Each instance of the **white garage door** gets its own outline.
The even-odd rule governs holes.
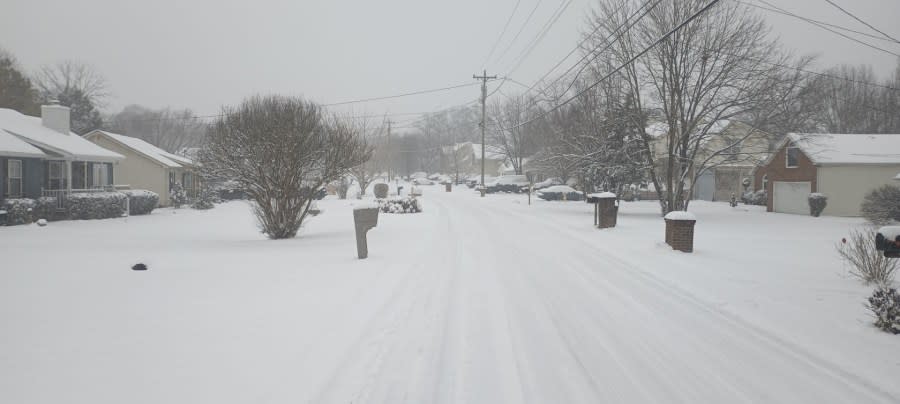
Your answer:
[[[811,191],[811,182],[781,182],[777,181],[773,183],[773,209],[775,212],[799,214],[809,214],[809,210],[807,198]]]

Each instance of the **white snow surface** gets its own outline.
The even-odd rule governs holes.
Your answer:
[[[60,221],[44,228],[33,226],[0,227],[4,256],[0,285],[0,403],[761,403],[900,403],[898,337],[875,330],[863,303],[872,291],[848,275],[833,247],[852,228],[865,225],[860,219],[775,214],[758,207],[731,208],[727,204],[695,201],[690,206],[706,220],[695,236],[694,254],[674,252],[663,243],[664,227],[657,202],[622,202],[616,228],[597,232],[589,204],[556,204],[511,194],[484,197],[465,189],[428,195],[429,210],[417,215],[383,215],[368,235],[369,259],[356,259],[351,201],[328,197],[320,202],[326,213],[307,221],[296,239],[272,241],[261,236],[247,202],[226,202],[209,211],[158,209],[149,215],[95,221]],[[148,271],[131,271],[137,262],[148,266]]]
[[[595,198],[615,198],[618,196],[614,193],[610,192],[603,192],[601,193],[593,193],[588,195],[588,197]]]
[[[27,143],[7,132],[0,127],[0,155],[12,157],[35,157],[42,158],[47,156],[39,149]]]
[[[805,134],[791,133],[787,136],[796,145],[816,164],[900,164],[900,134]]]
[[[141,139],[106,131],[96,130],[85,136],[105,136],[166,167],[171,168],[180,168],[184,166],[193,166],[194,162],[190,159],[186,157],[176,155],[168,152]]]
[[[540,193],[570,193],[575,192],[580,193],[582,192],[578,191],[571,187],[566,185],[555,185],[548,187],[544,188],[538,191]]]
[[[363,202],[357,202],[353,204],[353,209],[356,210],[377,209],[379,208],[379,204],[376,202],[370,201],[367,201]]]
[[[900,226],[884,226],[878,229],[878,233],[880,233],[887,239],[892,241],[897,239],[897,237],[900,237]]]
[[[24,139],[30,144],[81,160],[98,161],[117,161],[125,158],[124,156],[101,147],[71,132],[67,135],[43,126],[41,118],[25,115],[10,109],[0,108],[0,129]]]
[[[673,211],[666,214],[663,218],[670,220],[692,220],[697,221],[696,216],[692,212],[684,211]]]

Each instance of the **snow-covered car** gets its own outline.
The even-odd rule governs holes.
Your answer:
[[[481,181],[481,175],[474,175],[469,177],[465,180],[465,184],[470,188],[475,188]],[[485,183],[492,183],[495,179],[493,176],[487,175],[485,177]]]
[[[525,175],[507,175],[498,177],[494,181],[485,183],[487,193],[503,192],[518,193],[525,191],[530,185],[530,183]]]
[[[416,178],[411,181],[413,185],[433,185],[434,183],[433,181],[426,178]]]
[[[556,200],[575,201],[580,201],[584,199],[584,194],[567,185],[556,185],[547,187],[537,192],[536,194],[538,198],[550,201]]]
[[[555,177],[551,177],[553,178],[548,178],[544,180],[534,184],[534,189],[537,190],[543,189],[548,187],[560,185],[564,185],[563,181]]]

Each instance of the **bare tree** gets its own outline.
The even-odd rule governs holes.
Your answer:
[[[105,126],[111,131],[142,139],[169,152],[176,153],[185,148],[199,146],[206,130],[207,124],[196,117],[190,109],[178,110],[167,108],[155,110],[137,105],[129,105],[113,116]]]
[[[264,233],[271,239],[291,238],[295,236],[309,211],[315,195],[328,183],[346,176],[349,169],[366,161],[371,157],[371,150],[359,134],[343,121],[324,112],[320,106],[302,99],[279,96],[257,96],[244,100],[240,106],[223,108],[223,116],[210,129],[201,159],[204,169],[213,176],[237,181],[255,203],[254,210]]]
[[[372,156],[366,161],[353,167],[350,171],[351,175],[355,178],[360,187],[360,191],[357,197],[361,199],[365,194],[368,186],[374,182],[382,172],[382,169],[388,165],[384,158],[387,156],[385,145],[382,141],[386,132],[386,119],[383,119],[381,124],[377,126],[365,118],[355,120],[347,119],[348,126],[361,136],[372,149]]]
[[[713,129],[720,120],[746,117],[753,110],[762,121],[772,108],[762,104],[793,76],[783,75],[781,66],[795,65],[790,56],[780,51],[775,41],[767,38],[768,28],[761,16],[750,11],[746,6],[733,2],[721,2],[662,41],[633,63],[624,64],[707,4],[706,0],[685,0],[659,3],[629,31],[618,34],[622,37],[610,47],[610,56],[597,58],[596,71],[604,73],[611,71],[606,66],[626,66],[615,75],[626,82],[627,92],[622,96],[630,112],[622,115],[639,135],[650,179],[656,188],[663,213],[687,208],[690,198],[690,187],[705,169],[704,161],[714,161],[713,157],[728,152],[741,138],[716,150],[703,149],[716,134]],[[602,0],[592,21],[593,43],[600,44],[608,37],[613,37],[639,5],[635,0]],[[653,136],[646,129],[651,121],[651,110],[656,114],[666,129],[658,136]]]
[[[491,112],[489,118],[493,124],[490,140],[495,148],[503,154],[510,163],[516,174],[524,174],[524,167],[525,159],[535,152],[537,134],[543,130],[543,125],[529,121],[540,113],[535,103],[522,96],[513,96],[497,101],[491,105]]]
[[[66,60],[52,65],[43,66],[34,76],[34,83],[42,99],[49,100],[58,98],[60,94],[64,94],[77,89],[94,107],[103,107],[109,95],[107,83],[104,77],[94,68],[86,64],[70,60]]]

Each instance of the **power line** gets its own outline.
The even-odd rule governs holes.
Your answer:
[[[485,59],[482,65],[483,69],[485,67],[490,59],[493,55],[498,45],[505,34],[522,0],[517,0],[512,12],[508,18],[499,36],[493,45],[488,55]]]
[[[572,3],[572,0],[564,0],[557,8],[548,20],[542,27],[538,34],[526,47],[519,55],[517,58],[518,62],[507,72],[507,76],[515,72],[518,68],[543,39],[546,35]]]
[[[896,43],[900,43],[897,39],[876,28],[870,24],[863,20],[858,17],[852,13],[846,10],[831,0],[824,0],[828,3],[841,11],[859,22],[863,24],[887,38],[895,42]]]
[[[788,14],[793,14],[804,21],[818,27],[855,42],[876,50],[900,57],[900,54],[893,52],[869,43],[835,30],[824,25],[813,21],[805,17],[799,16],[775,5],[765,0],[756,0],[764,4]]]
[[[792,13],[778,10],[760,5],[738,0],[733,0],[737,3],[747,6],[773,13],[787,16],[804,21],[813,22],[834,28],[864,36],[881,41],[893,42],[892,40],[879,36],[874,35],[838,25],[797,15]]]
[[[326,104],[322,104],[322,106],[326,107],[351,104],[398,98],[409,96],[445,91],[460,88],[469,87],[479,84],[477,83],[466,83],[452,86],[406,93],[388,96],[376,97],[353,100]]]
[[[589,86],[583,89],[561,103],[531,119],[506,129],[509,130],[514,129],[525,125],[535,121],[564,106],[571,102],[586,92],[592,89],[625,67],[629,65],[685,26],[692,21],[707,11],[721,0],[711,0],[709,3],[662,36],[657,39],[651,44],[612,71],[605,75]]]
[[[528,15],[520,28],[509,44],[497,59],[498,61],[502,59],[507,54],[521,34],[536,11],[540,5],[543,0],[538,0],[534,7]]]

